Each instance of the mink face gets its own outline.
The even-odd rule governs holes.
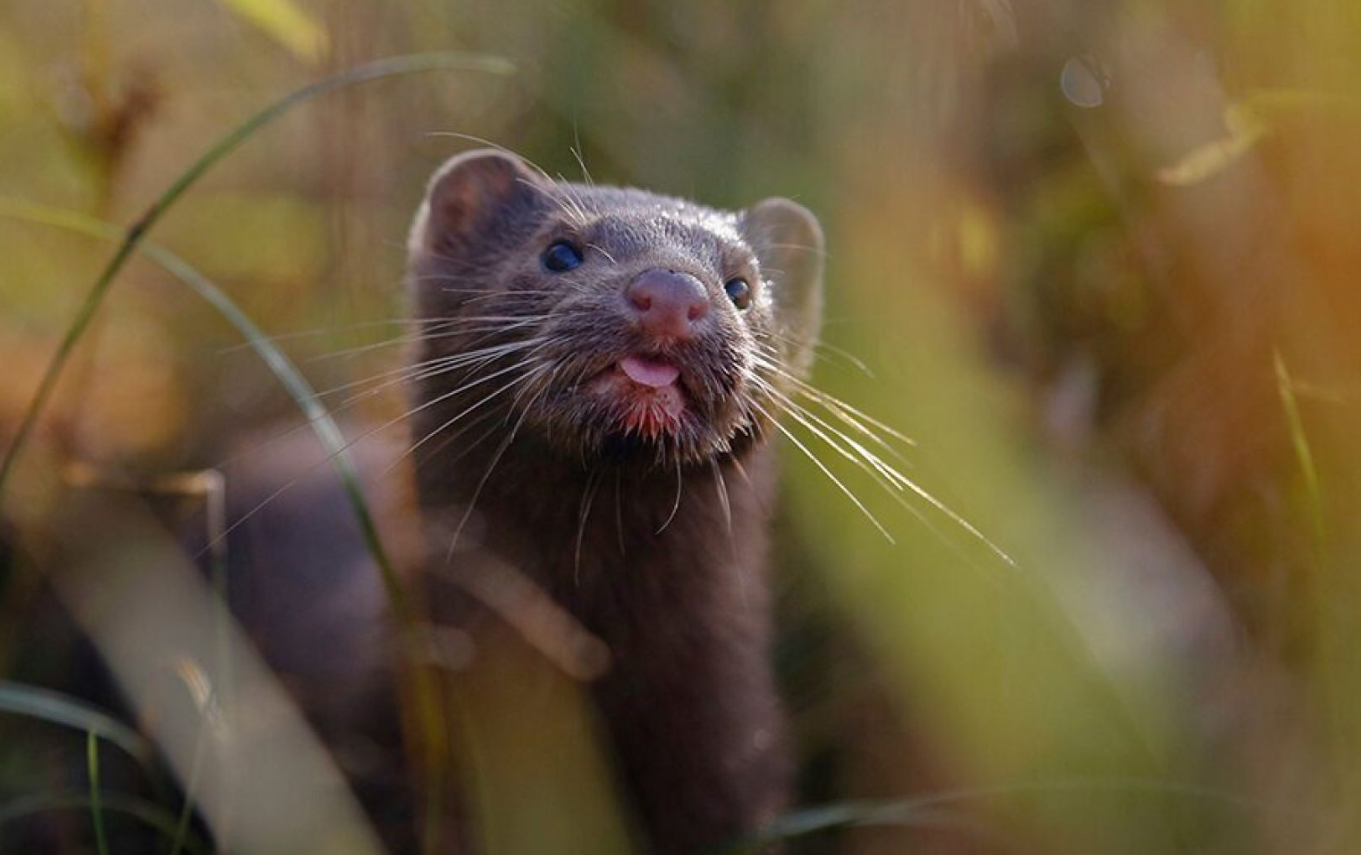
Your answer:
[[[412,283],[425,338],[419,361],[429,363],[418,389],[418,402],[438,406],[451,432],[499,414],[519,431],[532,432],[563,456],[676,466],[703,462],[749,445],[779,408],[770,391],[783,385],[782,372],[798,373],[817,321],[821,236],[812,215],[790,202],[772,199],[745,212],[727,212],[637,190],[551,182],[505,154],[475,152],[455,158],[435,178],[412,235]],[[426,433],[441,433],[442,421]]]

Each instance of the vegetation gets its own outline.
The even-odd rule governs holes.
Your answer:
[[[561,663],[552,721],[513,717],[479,731],[477,708],[443,708],[430,685],[437,645],[402,591],[411,551],[403,504],[358,486],[356,462],[377,445],[404,443],[400,383],[404,233],[426,177],[442,159],[483,139],[519,151],[555,175],[642,186],[736,209],[769,195],[790,195],[819,213],[828,234],[828,319],[806,411],[785,423],[786,500],[779,515],[780,669],[802,756],[800,804],[769,831],[799,851],[1195,852],[1330,853],[1361,849],[1361,685],[1357,663],[1361,489],[1361,8],[1351,0],[1012,4],[1011,0],[691,3],[268,0],[10,0],[0,12],[0,781],[0,854],[38,838],[62,852],[121,852],[145,833],[167,852],[373,852],[379,844],[337,772],[364,765],[325,747],[221,608],[224,535],[243,519],[224,497],[261,460],[299,489],[336,469],[349,492],[334,525],[358,526],[400,627],[405,733],[427,809],[447,797],[450,755],[473,756],[474,824],[487,851],[624,851],[628,837],[591,742],[580,673]],[[280,443],[312,431],[315,458],[278,460]],[[405,468],[380,466],[383,491],[402,492]],[[867,430],[839,437],[826,422],[839,412]],[[423,810],[427,846],[449,832]],[[530,837],[511,827],[526,810],[540,821]],[[116,697],[76,625],[119,683]],[[469,706],[516,701],[490,690]]]

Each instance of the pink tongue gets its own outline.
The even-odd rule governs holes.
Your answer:
[[[668,363],[630,356],[621,360],[619,366],[630,379],[637,383],[656,388],[662,388],[673,384],[678,377],[679,371],[676,367]]]

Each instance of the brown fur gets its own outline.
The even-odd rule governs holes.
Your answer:
[[[553,183],[507,154],[476,152],[456,157],[435,176],[411,235],[410,288],[424,335],[413,364],[444,358],[413,384],[417,482],[432,541],[433,580],[451,577],[480,559],[507,563],[531,578],[609,648],[612,665],[593,691],[621,776],[655,852],[684,852],[750,833],[771,820],[785,803],[791,765],[770,664],[770,605],[766,579],[767,517],[775,486],[768,417],[778,411],[761,381],[780,385],[780,377],[761,374],[758,352],[801,374],[820,313],[821,234],[813,217],[790,201],[770,200],[742,213],[724,212],[636,190]],[[663,358],[679,366],[689,406],[677,430],[656,438],[629,432],[613,400],[585,392],[589,381],[631,353]],[[693,339],[679,343],[650,340],[631,322],[623,291],[640,271],[660,267],[692,273],[710,293],[710,311]],[[540,263],[544,248],[565,237],[583,247],[584,263],[574,271],[553,274]],[[457,586],[431,581],[432,608],[438,621],[456,616]],[[752,305],[740,312],[724,294],[723,284],[736,275],[752,283]],[[457,367],[448,362],[483,347],[521,345],[494,358]]]

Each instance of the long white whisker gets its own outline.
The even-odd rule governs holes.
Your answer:
[[[846,367],[830,357],[834,356],[848,364],[854,370],[873,380],[875,375],[868,365],[853,354],[841,348],[821,342],[807,340],[785,333],[771,331],[764,334],[769,337],[796,347],[810,349],[815,359],[821,360],[832,366],[843,369]],[[773,357],[779,356],[776,350],[762,343],[761,348]]]
[[[676,493],[673,506],[668,516],[659,529],[653,535],[659,535],[666,530],[678,513],[681,501],[684,480],[680,461],[678,457],[676,463],[677,485]]]
[[[580,585],[581,555],[585,529],[596,492],[600,480],[598,470],[590,475],[583,489],[582,502],[579,511],[578,531],[575,542],[574,557],[574,584]]]
[[[762,388],[782,405],[788,413],[802,419],[807,419],[834,435],[842,442],[851,447],[864,460],[900,489],[910,484],[910,480],[861,444],[811,411],[789,398],[773,386],[757,380],[755,384]],[[852,455],[838,448],[843,455],[855,459]],[[822,436],[811,423],[809,429]],[[835,445],[828,439],[829,444]]]
[[[404,452],[398,460],[404,459],[414,453],[429,441],[459,421],[468,414],[475,411],[507,390],[534,377],[538,368],[524,373],[481,398],[476,402],[449,419],[428,433]],[[522,362],[514,368],[524,367]]]
[[[423,323],[440,323],[447,319],[441,318],[416,319],[410,318],[397,318],[344,324],[332,327],[290,331],[261,337],[265,340],[277,343],[290,340],[329,335],[345,332],[387,326],[412,325]],[[250,349],[255,346],[252,342],[248,341],[221,348],[217,353],[224,354]]]
[[[513,442],[532,407],[524,409],[519,419],[498,448],[478,484],[466,510],[462,516],[451,540],[446,557],[446,564],[451,561],[459,539],[473,511],[480,496],[495,468]]]
[[[225,528],[204,547],[202,554],[219,543],[252,517],[298,483],[309,474],[326,465],[358,443],[410,417],[415,414],[448,398],[492,378],[488,377],[474,381],[448,393],[443,394],[373,428],[363,433],[358,437],[343,444],[334,452],[327,455],[321,460],[305,469],[248,511],[240,518]]]
[[[720,466],[716,458],[710,458],[709,463],[715,478],[715,485],[720,508],[724,517],[726,529],[731,539],[733,533],[732,520],[732,513],[729,494],[726,485]]]
[[[890,543],[897,543],[886,529],[853,492],[842,483],[820,459],[809,450],[807,446],[759,405],[753,402],[752,406],[764,415],[769,422],[786,437],[846,496]]]
[[[624,536],[624,532],[622,506],[622,469],[616,469],[615,476],[615,494],[616,498],[615,507],[615,518],[617,539],[621,557],[625,555],[626,551]]]
[[[896,503],[903,507],[945,542],[949,543],[922,514],[898,493],[903,490],[911,492],[965,531],[1007,564],[1016,567],[1016,561],[971,523],[917,483],[898,472],[857,443],[807,410],[784,397],[786,412],[816,436],[879,483]],[[815,421],[830,430],[862,455],[863,460],[848,451],[815,425]],[[777,390],[767,388],[769,393],[783,397]]]
[[[751,606],[748,588],[748,571],[746,566],[738,560],[737,545],[733,530],[731,501],[721,466],[717,459],[710,457],[709,462],[715,481],[715,487],[720,507],[724,517],[729,544],[739,578],[739,589],[743,608],[750,611]]]
[[[337,350],[311,357],[307,361],[312,363],[349,357],[385,348],[407,344],[475,334],[486,331],[502,332],[535,325],[543,320],[545,316],[530,318],[526,318],[516,323],[507,323],[490,320],[483,326],[458,329],[445,329],[434,332],[424,331],[348,348]]]
[[[435,358],[339,385],[317,393],[315,398],[319,399],[361,386],[378,383],[344,400],[343,405],[347,406],[357,400],[374,395],[386,388],[409,381],[426,379],[439,374],[468,367],[477,368],[500,357],[531,347],[543,346],[544,341],[538,337],[487,348]]]
[[[226,467],[240,459],[283,440],[309,428],[319,422],[335,416],[353,407],[363,400],[379,392],[386,387],[412,379],[421,379],[426,376],[432,376],[443,370],[465,367],[460,364],[452,367],[401,376],[376,388],[352,396],[328,407],[326,412],[321,415],[307,418],[300,423],[260,441],[220,461],[216,465],[220,468]],[[371,379],[345,385],[314,396],[318,399],[323,395],[339,391],[352,386],[373,381],[378,378]],[[391,374],[403,374],[410,371],[409,366]],[[355,443],[364,440],[370,433],[355,439]],[[389,425],[384,425],[374,429],[375,433],[384,429]],[[474,370],[490,359],[473,366]],[[400,421],[403,416],[393,421]]]
[[[757,354],[756,358],[757,364],[767,368],[794,385],[797,392],[825,406],[849,425],[883,445],[884,440],[864,425],[870,425],[911,447],[916,447],[916,441],[888,425],[864,413],[832,395],[808,383],[778,364]]]

